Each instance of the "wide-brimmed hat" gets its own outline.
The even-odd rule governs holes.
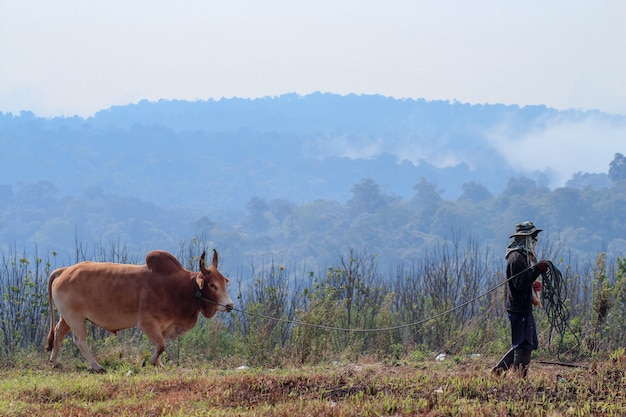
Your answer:
[[[542,229],[536,229],[532,221],[526,221],[521,223],[520,223],[515,226],[515,233],[509,237],[513,238],[512,237],[516,236],[529,236],[535,235],[542,231]]]

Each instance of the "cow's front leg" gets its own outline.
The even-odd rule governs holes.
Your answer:
[[[157,366],[163,366],[161,360],[161,355],[165,350],[165,341],[160,325],[155,321],[149,321],[141,322],[138,326],[144,333],[149,340],[154,344],[155,350],[149,361],[152,365]]]

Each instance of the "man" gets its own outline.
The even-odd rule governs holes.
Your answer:
[[[541,291],[541,283],[536,280],[541,273],[546,273],[548,267],[545,261],[537,262],[535,251],[538,233],[543,230],[537,229],[531,221],[526,221],[516,225],[515,231],[507,248],[505,258],[507,262],[506,275],[508,280],[505,289],[505,297],[506,307],[511,325],[511,335],[512,347],[491,371],[499,376],[512,366],[524,378],[527,374],[527,369],[530,362],[532,350],[538,349],[538,342],[535,321],[532,311],[533,305],[538,303],[534,293]]]

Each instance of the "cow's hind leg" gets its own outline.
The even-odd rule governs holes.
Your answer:
[[[55,368],[59,367],[58,359],[64,338],[70,330],[70,328],[63,318],[61,317],[55,327],[54,332],[54,341],[52,345],[51,352],[49,360],[53,367]]]
[[[71,329],[73,336],[73,340],[83,356],[93,371],[99,373],[105,373],[106,371],[95,359],[87,343],[87,330],[85,318],[66,319],[67,323]]]

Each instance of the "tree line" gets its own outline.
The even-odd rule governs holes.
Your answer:
[[[0,250],[5,252],[12,247],[37,248],[42,252],[56,252],[58,263],[66,265],[77,260],[73,249],[79,241],[94,245],[118,242],[137,254],[158,248],[176,252],[181,242],[191,239],[208,241],[220,250],[229,273],[241,268],[250,273],[252,263],[271,260],[281,263],[299,262],[314,267],[330,264],[341,252],[350,247],[376,254],[385,268],[400,262],[410,262],[421,257],[439,243],[450,240],[458,233],[464,238],[471,236],[486,250],[502,253],[513,225],[524,220],[532,220],[544,230],[543,236],[585,262],[598,253],[603,252],[621,257],[626,249],[626,166],[620,153],[610,165],[611,185],[602,188],[566,186],[552,190],[527,177],[510,178],[504,191],[494,196],[480,183],[470,182],[464,184],[462,194],[456,199],[444,199],[437,184],[422,177],[414,185],[412,198],[403,199],[387,191],[373,179],[367,178],[352,186],[350,198],[346,201],[319,199],[300,204],[281,199],[250,198],[239,216],[230,221],[221,221],[202,209],[163,208],[133,197],[122,197],[92,186],[77,196],[61,196],[52,183],[43,181],[16,187],[0,186]]]

